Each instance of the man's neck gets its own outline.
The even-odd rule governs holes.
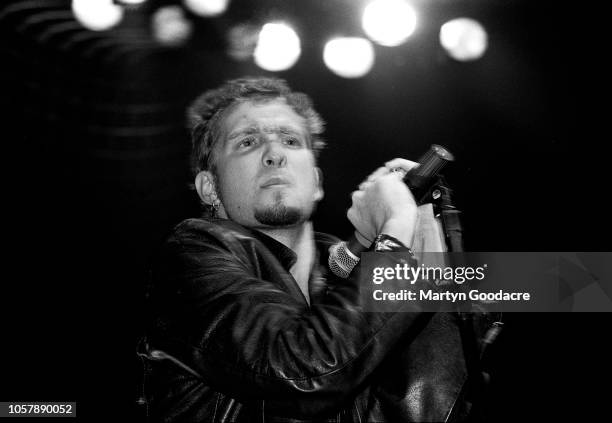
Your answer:
[[[287,228],[262,228],[258,228],[259,231],[267,235],[286,246],[295,252],[297,256],[297,262],[291,267],[290,272],[293,275],[306,299],[310,303],[308,288],[308,283],[315,255],[314,230],[313,232],[312,222],[308,221],[298,226]]]
[[[309,240],[313,240],[313,231],[311,222],[307,221],[299,225],[287,228],[256,228],[261,232],[276,240],[297,253],[299,248]]]

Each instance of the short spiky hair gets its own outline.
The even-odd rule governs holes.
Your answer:
[[[206,91],[197,98],[188,109],[188,120],[191,130],[192,151],[191,156],[191,163],[192,171],[196,174],[203,170],[210,170],[214,175],[215,171],[215,165],[212,155],[215,146],[219,139],[220,131],[220,121],[226,111],[236,104],[247,101],[268,101],[280,98],[284,99],[291,108],[306,121],[306,129],[310,136],[309,145],[316,157],[325,144],[321,136],[324,129],[324,121],[314,109],[310,98],[305,94],[292,91],[284,80],[276,78],[262,78],[243,78],[228,81],[219,88]]]

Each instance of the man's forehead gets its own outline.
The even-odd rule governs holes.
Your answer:
[[[304,133],[306,132],[306,122],[304,118],[296,113],[282,98],[262,101],[254,101],[248,100],[235,105],[223,119],[223,126],[225,135],[227,136],[236,131],[246,130],[250,128],[259,128],[263,130],[271,130],[285,128]]]

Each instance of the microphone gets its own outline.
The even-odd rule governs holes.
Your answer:
[[[428,200],[428,192],[431,184],[435,182],[435,178],[445,165],[454,160],[454,157],[448,150],[441,146],[432,144],[429,149],[418,161],[420,165],[410,170],[402,179],[410,189],[418,205],[425,204]]]
[[[403,180],[410,189],[418,205],[424,204],[429,201],[431,185],[436,181],[436,177],[445,165],[454,160],[454,156],[445,148],[439,145],[433,144],[429,149],[418,161],[420,165],[410,170],[404,175]],[[354,267],[360,260],[358,255],[369,247],[368,240],[366,240],[356,232],[346,242],[342,241],[330,247],[328,263],[331,271],[339,277],[346,279]]]

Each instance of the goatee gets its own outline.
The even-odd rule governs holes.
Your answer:
[[[268,226],[279,227],[286,227],[295,225],[304,221],[302,212],[298,208],[286,206],[283,202],[281,195],[277,195],[275,204],[269,207],[254,210],[254,218],[260,223]]]
[[[254,217],[260,223],[269,226],[280,227],[284,227],[296,225],[302,221],[302,214],[299,209],[287,207],[283,204],[275,204],[274,206],[261,210],[255,210]]]

